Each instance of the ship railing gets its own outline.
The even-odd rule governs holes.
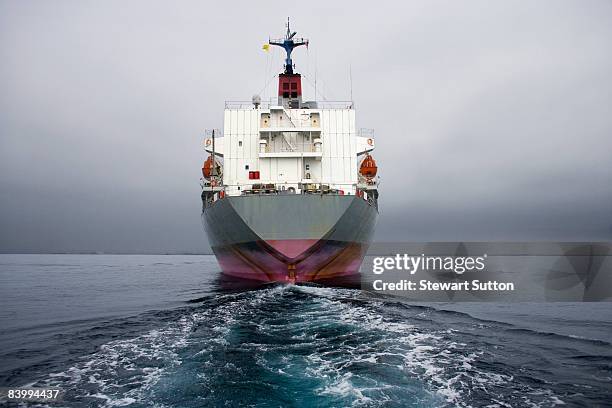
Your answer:
[[[315,132],[317,132],[321,130],[319,125],[313,126],[313,120],[309,117],[302,118],[300,117],[292,117],[288,120],[271,119],[267,125],[260,128],[260,131],[275,131],[274,128],[301,128],[299,131],[303,131],[303,128],[309,128],[308,130]]]
[[[245,196],[246,195],[292,195],[296,194],[301,195],[313,194],[328,195],[350,195],[350,193],[345,194],[344,190],[338,189],[320,189],[320,188],[304,190],[304,189],[297,192],[287,189],[284,190],[275,188],[257,188],[253,189],[242,190],[241,195]]]
[[[347,195],[351,195],[351,191],[356,191],[357,185],[355,183],[348,185],[338,186],[312,181],[314,182],[276,183],[266,183],[264,182],[258,183],[234,185],[232,186],[226,185],[226,187],[236,187],[240,186],[240,191],[241,195],[269,195],[314,194]],[[297,191],[294,185],[298,186]]]
[[[213,136],[213,132],[215,137],[221,137],[223,136],[221,131],[218,129],[214,129],[210,128],[212,129],[205,129],[204,134],[205,138],[210,138]]]
[[[225,101],[225,109],[255,109],[255,105],[254,105],[253,101]],[[258,105],[260,109],[268,109],[273,105],[272,101],[262,101]]]
[[[324,101],[316,101],[316,108],[310,107],[307,109],[327,109],[331,110],[342,109],[342,110],[349,109],[354,109],[354,101],[330,101],[326,100]],[[254,109],[255,107],[253,101],[225,101],[225,109]],[[268,109],[273,106],[278,106],[278,101],[270,99],[266,101],[264,100],[258,103],[259,109]]]
[[[316,151],[315,143],[307,141],[303,142],[298,142],[290,140],[286,140],[281,144],[270,144],[266,146],[265,153],[287,153],[294,152],[299,153],[312,152]]]
[[[269,182],[254,180],[250,183],[230,184],[224,184],[221,182],[213,183],[201,177],[200,182],[201,187],[207,191],[217,192],[221,191],[236,190],[240,186],[240,191],[251,190],[255,190],[263,193],[267,192],[273,194],[286,190],[291,191],[290,187],[296,185],[303,192],[322,192],[320,191],[342,194],[342,191],[349,191],[345,189],[359,190],[375,189],[378,183],[374,179],[366,181],[361,180],[357,183],[337,185],[330,183],[321,182],[313,180],[312,181],[280,182]]]
[[[295,194],[304,195],[337,195],[341,196],[348,195],[353,195],[363,200],[372,206],[378,208],[378,191],[375,189],[363,189],[357,184],[352,184],[348,190],[338,187],[334,187],[327,184],[317,183],[299,183],[300,189],[296,191],[294,188],[283,188],[285,185],[265,184],[260,185],[254,184],[253,187],[257,186],[257,188],[246,189],[242,186],[241,196],[258,195],[291,195]]]
[[[366,128],[361,128],[357,130],[357,136],[369,138],[373,138],[374,136],[374,129]]]
[[[320,109],[342,109],[340,110],[349,109],[354,109],[354,102],[352,101],[329,101],[325,100],[327,101],[317,101],[317,108]]]
[[[335,186],[328,184],[315,182],[309,183],[289,183],[293,185],[298,184],[297,190],[292,186],[287,186],[288,183],[264,183],[240,184],[234,184],[230,185],[224,184],[212,187],[209,182],[206,187],[206,180],[202,180],[204,207],[212,206],[215,202],[233,194],[227,194],[227,192],[232,190],[242,196],[261,195],[338,195],[354,195],[364,200],[370,205],[378,208],[378,191],[375,184],[354,183],[350,185],[339,186]],[[348,186],[348,190],[344,189]]]

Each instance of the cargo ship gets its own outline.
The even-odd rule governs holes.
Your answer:
[[[297,38],[288,23],[284,38],[269,40],[264,49],[278,45],[286,54],[283,71],[278,74],[278,96],[266,103],[257,94],[248,102],[225,102],[223,133],[218,130],[207,130],[204,140],[206,159],[202,168],[202,221],[211,247],[225,275],[243,279],[268,282],[318,282],[358,276],[361,263],[371,242],[378,215],[378,168],[371,154],[375,147],[373,130],[356,128],[354,105],[352,101],[342,102],[303,100],[302,75],[296,72],[291,55],[295,48],[308,45],[308,39]]]

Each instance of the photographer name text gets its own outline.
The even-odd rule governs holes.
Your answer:
[[[440,276],[442,281],[436,281],[428,279],[411,280],[407,279],[400,279],[392,282],[381,279],[377,279],[372,282],[372,288],[377,291],[515,291],[515,286],[513,282],[501,282],[493,280],[485,280],[477,279],[458,281],[457,278],[467,272],[483,272],[486,268],[485,262],[487,258],[486,254],[477,257],[471,256],[427,256],[423,254],[419,256],[413,256],[406,254],[396,254],[395,256],[375,257],[372,264],[372,272],[376,275],[381,275],[387,271],[403,271],[412,276],[421,271],[432,274],[438,273],[445,274]],[[457,276],[449,279],[448,272]]]

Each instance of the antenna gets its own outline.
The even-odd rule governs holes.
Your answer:
[[[353,90],[352,73],[352,68],[350,63],[349,65],[349,72],[350,90],[350,96],[351,104],[353,104],[354,103],[353,98]]]
[[[314,99],[316,102],[317,98],[317,55],[315,51],[315,63],[314,82]]]

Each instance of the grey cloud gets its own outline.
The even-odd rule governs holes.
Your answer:
[[[203,156],[200,143],[203,129],[221,126],[224,99],[248,99],[260,90],[265,99],[275,92],[272,77],[282,66],[279,52],[263,53],[260,46],[269,36],[281,35],[287,14],[297,31],[311,40],[310,49],[296,51],[294,62],[307,79],[306,92],[311,94],[315,76],[318,91],[329,99],[347,99],[351,93],[348,75],[350,65],[359,126],[375,128],[378,136],[375,157],[381,169],[381,212],[377,240],[438,240],[501,239],[608,240],[612,238],[612,115],[608,114],[612,102],[611,3],[604,1],[484,2],[344,3],[315,2],[310,6],[255,2],[206,3],[198,2],[68,2],[0,1],[0,142],[0,251],[59,251],[80,250],[162,252],[206,250],[206,240],[200,224],[199,177]]]

